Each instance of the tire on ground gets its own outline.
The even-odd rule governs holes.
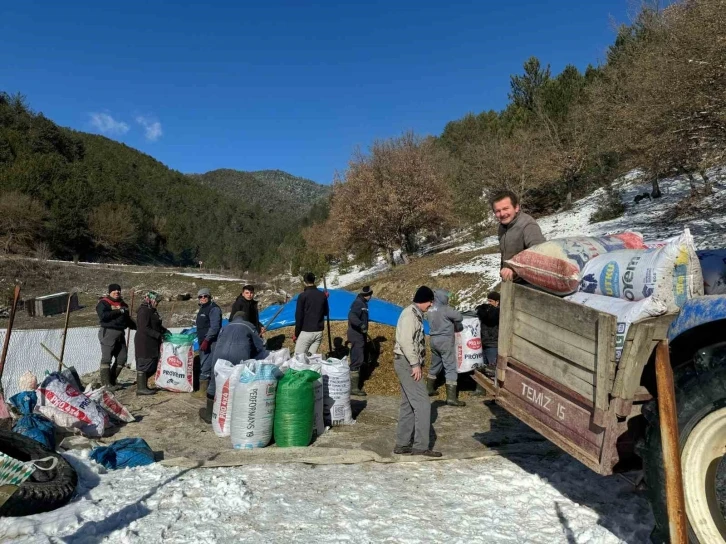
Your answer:
[[[48,471],[36,470],[0,508],[0,516],[7,517],[29,515],[53,510],[67,503],[74,493],[78,479],[76,471],[61,455],[46,449],[39,443],[22,435],[8,431],[0,430],[0,451],[20,461],[27,461],[51,457],[56,457],[58,461],[57,466],[52,470]]]
[[[674,379],[677,405],[680,446],[682,450],[696,424],[710,413],[726,406],[726,368],[718,368],[703,372],[696,372],[689,365],[688,370],[681,371]],[[656,523],[651,539],[655,543],[669,543],[669,537],[665,487],[665,478],[661,439],[659,426],[657,401],[653,400],[644,407],[643,413],[649,423],[646,433],[645,444],[642,454],[648,496]],[[691,542],[698,543],[690,529],[689,534]]]

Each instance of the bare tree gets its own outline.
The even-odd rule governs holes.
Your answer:
[[[16,191],[0,193],[0,245],[5,253],[22,253],[29,252],[35,244],[39,241],[48,212],[42,204],[26,194]]]

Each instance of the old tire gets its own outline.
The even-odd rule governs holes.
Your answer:
[[[49,471],[36,470],[0,508],[0,516],[7,517],[27,515],[50,511],[66,504],[72,496],[76,488],[78,479],[76,471],[72,467],[61,455],[46,449],[39,443],[22,435],[7,431],[0,431],[0,451],[20,461],[27,461],[55,456],[59,461],[54,469]]]
[[[720,506],[716,486],[716,478],[721,460],[726,452],[726,368],[715,368],[702,373],[688,369],[677,376],[675,385],[678,415],[679,435],[689,536],[690,542],[696,544],[711,544],[726,543],[726,522]],[[656,400],[651,401],[643,411],[650,424],[647,430],[642,453],[648,496],[657,523],[651,539],[657,543],[669,541],[663,458]]]

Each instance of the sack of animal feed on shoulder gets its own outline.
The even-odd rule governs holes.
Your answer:
[[[113,418],[122,422],[131,422],[135,421],[135,417],[130,412],[115,396],[112,392],[108,391],[105,386],[94,390],[90,383],[84,392],[87,397],[94,400]]]
[[[624,249],[644,249],[643,237],[638,233],[626,232],[602,237],[571,237],[551,240],[522,251],[506,262],[520,278],[553,294],[563,296],[578,291],[581,270],[587,262],[601,254]]]
[[[478,317],[465,316],[462,323],[463,327],[462,331],[455,333],[455,344],[457,360],[457,373],[463,373],[469,372],[483,365],[483,351],[481,339],[481,325]]]
[[[231,420],[234,389],[236,384],[239,380],[244,364],[233,365],[230,361],[219,359],[215,364],[214,370],[215,376],[215,383],[214,402],[212,414],[212,428],[216,435],[222,437],[230,436],[231,432]]]
[[[96,401],[85,396],[74,385],[70,383],[59,372],[53,372],[44,379],[37,391],[39,395],[39,405],[52,407],[72,417],[76,420],[74,427],[78,428],[83,434],[89,437],[102,437],[110,421],[107,414]]]
[[[314,436],[321,436],[325,431],[324,406],[324,391],[322,371],[322,358],[318,354],[310,356],[303,354],[299,354],[290,360],[290,368],[298,371],[305,370],[311,370],[319,374],[319,378],[313,383],[314,389],[314,421],[313,432]]]
[[[666,314],[668,309],[665,301],[649,297],[635,302],[589,293],[579,292],[565,298],[566,300],[586,306],[613,315],[617,316],[616,345],[616,360],[620,360],[630,324],[648,318]]]
[[[704,293],[707,295],[717,295],[726,294],[726,249],[720,249],[718,250],[706,250],[698,251],[697,254],[701,265],[704,282]]]
[[[276,391],[281,372],[274,364],[258,361],[250,361],[243,365],[238,380],[234,385],[231,426],[231,441],[234,449],[249,449],[266,447],[272,438]]]
[[[671,239],[659,247],[639,250],[622,250],[610,252],[594,258],[583,266],[579,291],[632,301],[638,301],[649,297],[662,302],[666,305],[669,312],[677,312],[689,298],[703,294],[703,279],[690,232],[686,230],[682,235]]]
[[[193,347],[196,334],[172,334],[165,337],[162,346],[161,354],[155,377],[156,386],[172,392],[193,392],[193,373],[194,351]]]
[[[55,450],[55,431],[53,422],[34,411],[38,399],[35,391],[24,391],[14,395],[8,399],[9,404],[17,410],[21,415],[13,425],[12,430],[14,432],[28,437],[38,442],[48,449]]]
[[[350,372],[348,358],[344,357],[343,359],[329,358],[322,363],[324,406],[324,421],[326,426],[348,425],[354,423],[350,401],[351,386],[350,381]]]
[[[322,375],[311,370],[298,370],[289,369],[281,379],[277,388],[274,422],[274,434],[275,442],[278,447],[305,447],[309,445],[313,436],[315,395],[314,390],[314,385]]]

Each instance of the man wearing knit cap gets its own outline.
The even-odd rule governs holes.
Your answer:
[[[196,320],[197,335],[199,346],[200,365],[199,390],[191,395],[196,398],[207,398],[207,391],[212,371],[213,352],[217,338],[222,326],[222,312],[220,308],[212,299],[211,293],[208,288],[201,288],[198,293],[198,303],[200,308]]]
[[[427,286],[420,286],[416,292],[412,304],[403,310],[397,322],[394,352],[394,368],[400,383],[402,396],[397,427],[394,454],[410,454],[431,457],[441,457],[441,453],[430,449],[429,445],[431,424],[431,407],[425,384],[422,378],[426,346],[423,325],[423,315],[432,305],[434,298],[434,292]]]
[[[350,352],[350,367],[351,395],[356,396],[366,396],[366,394],[360,387],[360,371],[366,359],[366,351],[369,319],[368,308],[368,304],[372,296],[373,292],[370,286],[365,286],[358,294],[358,295],[351,305],[348,316],[348,324],[347,337],[348,341],[351,345]]]
[[[108,294],[100,299],[96,307],[96,311],[99,318],[99,341],[101,345],[100,380],[102,385],[115,391],[117,378],[127,361],[127,348],[125,334],[127,328],[136,329],[136,325],[130,316],[128,306],[121,297],[121,286],[117,284],[110,284],[108,288]]]

